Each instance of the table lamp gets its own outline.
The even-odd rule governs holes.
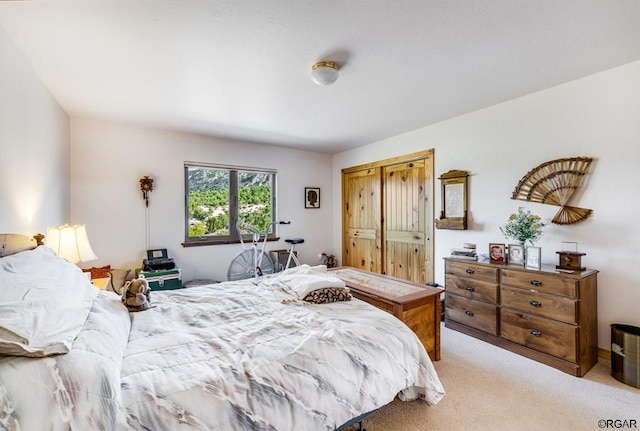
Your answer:
[[[51,227],[47,228],[46,240],[45,245],[54,250],[57,256],[61,257],[75,264],[97,259],[97,257],[92,249],[87,236],[85,225],[77,225],[71,226],[67,224],[57,227]]]

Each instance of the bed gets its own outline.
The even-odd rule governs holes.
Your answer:
[[[0,253],[0,429],[13,430],[274,430],[339,430],[396,399],[436,404],[444,395],[444,389],[425,350],[417,336],[397,318],[357,299],[312,304],[291,289],[290,279],[311,280],[304,288],[315,293],[321,290],[323,267],[302,267],[308,273],[286,274],[260,280],[245,280],[151,293],[151,309],[130,314],[116,293],[94,289],[78,267],[59,258],[49,249],[28,244],[23,251],[14,247],[11,253]]]

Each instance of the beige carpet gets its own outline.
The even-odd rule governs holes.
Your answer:
[[[547,430],[578,431],[608,429],[640,429],[640,390],[621,383],[610,376],[610,363],[602,360],[582,378],[576,378],[547,366],[443,327],[442,334],[442,359],[434,364],[447,394],[436,406],[429,406],[422,401],[404,403],[397,400],[372,414],[363,424],[367,431],[388,431],[523,430]],[[598,423],[602,420],[621,421],[616,423]]]

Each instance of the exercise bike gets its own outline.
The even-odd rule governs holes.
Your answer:
[[[287,220],[273,222],[269,223],[265,232],[261,232],[254,226],[246,223],[246,216],[238,219],[236,226],[243,249],[236,254],[231,262],[227,272],[227,278],[229,281],[260,277],[261,276],[277,272],[273,262],[265,251],[265,247],[269,231],[271,227],[277,224],[289,225],[291,222]],[[285,239],[285,242],[291,244],[285,269],[289,268],[291,262],[300,265],[294,250],[295,245],[305,242],[302,238]],[[252,233],[252,242],[250,247],[245,247],[245,243],[241,233],[242,230],[246,230]],[[258,246],[262,243],[261,247]]]

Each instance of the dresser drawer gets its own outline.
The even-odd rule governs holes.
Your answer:
[[[494,335],[498,335],[497,327],[497,308],[492,305],[472,300],[452,294],[447,294],[445,302],[445,318],[456,321],[465,325]]]
[[[574,297],[578,297],[578,280],[553,274],[547,274],[528,271],[529,272],[506,269],[502,269],[502,284],[521,288],[534,290],[540,292],[558,295]]]
[[[537,315],[572,324],[578,323],[578,300],[572,298],[529,291],[508,286],[502,286],[501,291],[501,303],[502,307],[513,308],[525,313]]]
[[[445,288],[447,292],[460,295],[469,299],[473,299],[496,304],[498,304],[499,284],[495,282],[487,282],[474,279],[461,277],[448,274],[445,277]]]
[[[499,268],[495,268],[488,265],[481,265],[469,262],[446,260],[445,270],[446,274],[469,278],[470,277],[476,280],[480,280],[489,282],[498,283],[499,281]]]
[[[578,327],[576,326],[526,314],[513,312],[502,308],[501,313],[501,334],[502,338],[553,356],[572,362],[576,362],[577,358],[577,345]]]

